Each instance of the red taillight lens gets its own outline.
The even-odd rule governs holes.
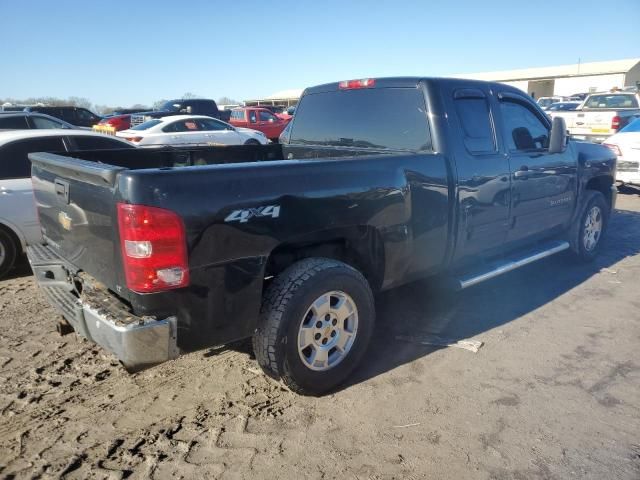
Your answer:
[[[349,80],[343,81],[338,84],[339,89],[345,90],[346,89],[353,89],[370,88],[375,86],[375,79],[360,79],[358,80]]]
[[[620,128],[621,118],[618,116],[614,116],[611,121],[611,130],[617,130]]]
[[[622,155],[620,150],[618,146],[617,145],[604,143],[603,145],[605,146],[614,152],[616,156],[620,156]]]
[[[127,287],[131,290],[140,293],[149,293],[184,287],[189,284],[189,273],[187,259],[185,230],[181,219],[175,212],[155,207],[118,203],[117,210],[121,248]]]

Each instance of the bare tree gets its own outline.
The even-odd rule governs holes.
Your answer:
[[[217,103],[221,105],[240,105],[243,103],[239,101],[226,96],[223,96],[218,99]]]
[[[189,92],[182,94],[182,99],[191,99],[198,98],[198,95],[196,95],[190,92]]]

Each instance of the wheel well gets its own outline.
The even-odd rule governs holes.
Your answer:
[[[365,277],[374,291],[380,288],[384,274],[384,251],[379,233],[372,227],[361,226],[334,231],[320,232],[314,232],[313,239],[300,239],[280,245],[272,251],[268,259],[265,271],[266,278],[277,275],[294,263],[303,259],[313,257],[323,257],[341,261],[359,270]]]
[[[611,204],[611,185],[613,185],[613,178],[610,176],[599,176],[590,179],[587,184],[585,188],[587,190],[593,190],[598,191],[602,193],[610,206]]]
[[[19,238],[15,231],[11,228],[4,224],[0,223],[0,230],[7,233],[12,240],[18,254],[21,254],[23,250],[22,243]]]

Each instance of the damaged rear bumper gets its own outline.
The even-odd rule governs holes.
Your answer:
[[[52,305],[56,307],[78,334],[99,345],[114,354],[129,371],[137,371],[177,357],[179,353],[177,346],[177,317],[169,317],[161,320],[138,317],[127,311],[126,306],[105,289],[95,289],[86,281],[87,275],[77,276],[72,266],[59,257],[48,247],[43,244],[27,247],[27,255],[36,279]],[[91,289],[91,293],[79,293],[76,281],[82,278],[86,280],[82,282],[84,289]]]

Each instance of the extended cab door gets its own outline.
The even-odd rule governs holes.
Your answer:
[[[499,149],[494,117],[494,107],[490,99],[490,93],[486,88],[475,83],[466,88],[457,83],[448,93],[451,128],[458,172],[460,221],[459,219],[457,256],[462,257],[474,256],[501,246],[505,242],[509,221],[510,197],[510,171],[508,157]]]
[[[511,188],[511,223],[507,238],[508,241],[525,239],[534,235],[551,233],[553,229],[568,224],[576,201],[577,183],[577,153],[571,145],[562,153],[549,154],[550,124],[546,115],[525,96],[508,91],[499,93],[498,98],[500,117],[500,123],[512,171]]]
[[[281,129],[281,121],[273,114],[269,112],[261,109],[258,113],[258,122],[259,130],[263,132],[267,138],[276,138],[279,136]]]

